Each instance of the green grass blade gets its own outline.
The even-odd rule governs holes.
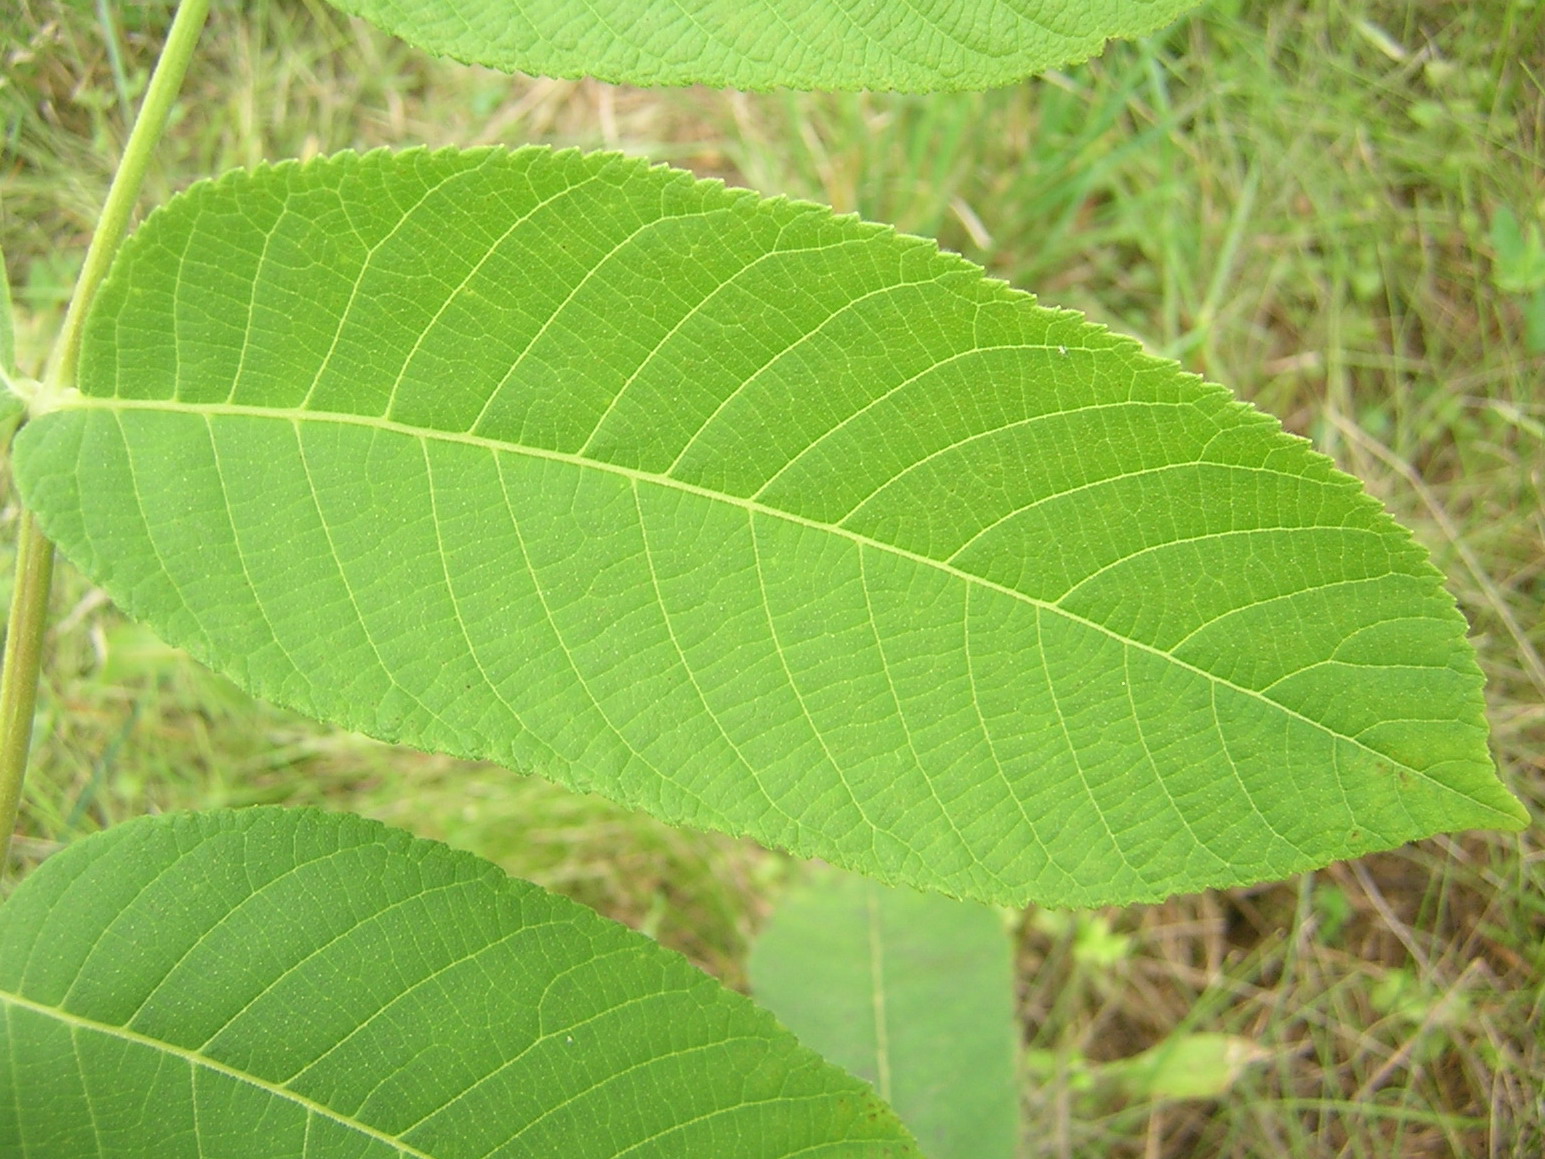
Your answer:
[[[24,402],[12,385],[19,376],[15,360],[15,344],[14,315],[9,280],[5,265],[4,254],[0,251],[0,430],[9,435],[11,422],[19,417],[24,407]]]
[[[871,1083],[912,1132],[929,1159],[1014,1159],[1019,1153],[1018,1030],[1011,945],[998,912],[977,903],[956,901],[828,870],[789,891],[753,947],[748,967],[755,997],[815,1051]]]
[[[23,495],[56,543],[128,611],[258,695],[381,738],[526,768],[680,823],[740,833],[882,877],[987,900],[1092,905],[1274,877],[1448,829],[1522,824],[1487,755],[1480,677],[1459,615],[1426,556],[1358,485],[1267,417],[1072,313],[1046,309],[926,241],[619,157],[533,150],[351,155],[198,185],[147,221],[123,254],[89,323],[77,396],[23,429],[15,459]]]
[[[121,1156],[383,1156],[444,1159],[562,1156],[566,1159],[696,1155],[897,1159],[915,1153],[902,1128],[869,1091],[801,1046],[766,1014],[649,939],[472,857],[357,817],[273,808],[142,818],[81,842],[44,863],[0,910],[0,1153],[37,1159]]]
[[[930,91],[989,88],[1098,54],[1109,37],[1136,37],[1155,30],[1195,4],[1195,0],[914,0],[904,4],[854,0],[799,0],[795,4],[753,0],[625,0],[599,8],[577,8],[567,0],[330,0],[338,9],[363,18],[421,48],[468,62],[552,77],[590,77],[637,85],[708,85],[752,90],[773,88]]]
[[[0,252],[0,374],[8,376],[16,374],[14,314],[9,279],[6,269],[3,252]]]

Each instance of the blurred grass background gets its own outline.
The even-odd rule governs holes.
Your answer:
[[[1361,478],[1431,550],[1471,623],[1487,676],[1495,753],[1505,779],[1538,815],[1545,799],[1545,97],[1545,4],[1537,0],[1218,0],[1144,43],[1115,45],[1093,63],[994,92],[936,97],[655,92],[507,76],[427,58],[313,0],[219,0],[145,197],[149,207],[201,176],[269,159],[383,145],[547,142],[628,150],[763,191],[811,198],[932,236],[1051,303],[1079,308],[1267,407]],[[1279,884],[1089,915],[1028,915],[1019,932],[1028,1157],[1545,1156],[1545,856],[1537,828],[1518,836],[1472,834],[1435,840]],[[62,566],[18,855],[25,864],[98,827],[147,811],[276,801],[356,810],[475,851],[648,932],[739,986],[746,947],[787,871],[784,859],[732,839],[679,832],[601,802],[493,768],[390,749],[256,703],[118,615],[101,593]],[[168,1],[0,0],[0,237],[17,306],[20,369],[39,372],[169,15]],[[1173,1098],[1124,1080],[1118,1061],[1160,1043],[1216,1033],[1253,1044],[1211,1098]],[[0,585],[8,596],[17,508],[6,492],[0,534]]]

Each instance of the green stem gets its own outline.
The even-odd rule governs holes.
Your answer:
[[[146,173],[189,64],[209,9],[209,0],[182,0],[112,183],[43,380],[42,410],[49,406],[49,397],[73,387],[85,317],[126,233]]]
[[[46,410],[63,392],[73,389],[85,318],[91,304],[125,236],[149,164],[183,80],[208,13],[209,0],[182,0],[106,199],[39,392],[32,405],[36,411]],[[5,872],[27,764],[39,677],[54,550],[30,512],[24,511],[19,524],[16,581],[0,678],[0,875]]]
[[[21,514],[15,589],[9,617],[3,671],[0,675],[0,872],[8,863],[10,841],[17,814],[30,745],[54,557],[53,545],[42,536],[30,511]]]

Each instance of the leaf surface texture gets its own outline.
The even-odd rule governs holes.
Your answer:
[[[768,1015],[647,938],[472,857],[357,817],[258,809],[139,819],[73,846],[42,865],[0,909],[0,1151],[20,1159],[79,1159],[90,1156],[484,1159],[708,1155],[897,1159],[917,1153],[890,1112],[860,1084],[801,1046]]]
[[[718,87],[928,91],[988,88],[1098,54],[1109,37],[1134,37],[1152,31],[1194,5],[1194,0],[617,0],[601,5],[559,0],[330,0],[334,5],[426,50],[473,63],[551,77],[589,77],[637,85],[710,85]]]
[[[999,912],[987,906],[894,887],[826,867],[788,890],[752,948],[748,969],[755,997],[810,1048],[869,1082],[909,1128],[929,1159],[1014,1159],[1019,1153],[1019,1083],[1016,1068],[1019,1038],[1011,944]]]
[[[1521,822],[1487,757],[1479,678],[1461,619],[1424,554],[1356,484],[1267,417],[1072,313],[1047,309],[927,243],[804,204],[763,198],[627,159],[532,150],[354,155],[230,176],[183,194],[136,233],[100,294],[85,336],[79,393],[23,429],[15,456],[24,496],[62,549],[126,609],[258,695],[393,742],[500,761],[699,827],[725,829],[883,877],[988,900],[1092,905],[1272,877],[1447,829]]]

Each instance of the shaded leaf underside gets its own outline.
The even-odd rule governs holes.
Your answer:
[[[913,1133],[929,1159],[1012,1159],[1020,1153],[1018,1044],[1013,954],[1000,914],[990,907],[881,884],[827,867],[787,891],[753,945],[747,968],[755,997],[808,1046],[872,1084]]]
[[[694,1155],[898,1159],[917,1154],[888,1110],[864,1086],[802,1047],[767,1015],[652,941],[476,859],[355,817],[261,809],[136,820],[72,847],[44,864],[0,911],[0,1152],[26,1159],[132,1156],[474,1159],[562,1156],[578,1159]]]
[[[330,0],[338,9],[362,17],[416,46],[464,61],[551,77],[588,77],[637,85],[709,85],[719,87],[922,91],[980,89],[1012,82],[1045,69],[1087,59],[1100,51],[1108,37],[1134,37],[1152,31],[1195,4],[1195,0],[671,0],[616,0],[601,7],[565,0]]]
[[[127,609],[259,695],[382,738],[528,768],[687,824],[729,830],[885,877],[993,900],[1096,904],[1275,876],[1448,828],[1518,823],[1487,759],[1478,674],[1459,617],[1424,554],[1356,485],[1268,418],[1071,313],[1048,310],[919,239],[619,158],[532,150],[344,156],[231,176],[183,195],[138,231],[97,300],[82,353],[81,394],[23,429],[17,477],[52,538]]]

